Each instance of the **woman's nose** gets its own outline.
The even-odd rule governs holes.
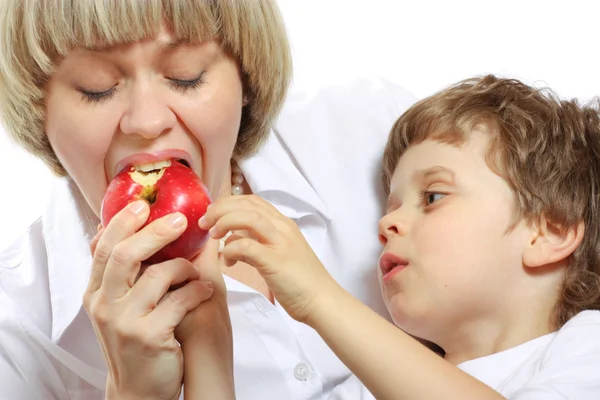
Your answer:
[[[397,211],[389,213],[380,219],[378,226],[379,242],[383,245],[387,244],[388,240],[394,236],[402,236],[406,234],[407,229],[406,222],[401,219],[398,214],[398,209]]]
[[[128,106],[120,121],[120,128],[123,133],[128,134],[136,134],[148,139],[152,139],[173,128],[177,122],[177,117],[166,101],[163,94],[161,95],[159,88],[153,87],[151,83],[132,88]]]

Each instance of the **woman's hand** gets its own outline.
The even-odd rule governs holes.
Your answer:
[[[218,240],[209,240],[201,254],[193,262],[204,280],[210,282],[214,289],[212,296],[186,315],[175,331],[176,338],[181,344],[184,357],[184,383],[185,399],[233,400],[235,396],[233,369],[233,344],[232,329],[227,302],[227,289],[219,267],[218,250]]]
[[[263,277],[277,300],[295,320],[306,323],[312,314],[313,310],[329,292],[330,288],[338,285],[325,269],[304,238],[300,230],[294,222],[280,213],[276,208],[254,194],[245,196],[230,196],[211,205],[206,214],[199,222],[201,228],[211,230],[211,238],[220,239],[233,232],[226,240],[223,255],[226,266],[231,266],[240,261],[251,265],[256,268]]]
[[[212,287],[201,281],[199,272],[191,262],[183,259],[176,259],[142,269],[142,262],[183,233],[187,224],[185,217],[178,213],[166,216],[141,229],[149,215],[149,206],[141,201],[130,204],[116,215],[106,227],[101,229],[90,245],[93,257],[92,272],[88,287],[84,295],[84,306],[89,315],[105,355],[108,367],[106,399],[177,399],[180,393],[183,375],[183,354],[173,332],[187,314],[212,295]],[[176,289],[169,291],[176,284]]]

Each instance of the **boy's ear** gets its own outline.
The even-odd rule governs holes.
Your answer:
[[[552,223],[544,218],[532,229],[532,236],[528,245],[523,255],[523,262],[526,267],[538,267],[555,263],[567,259],[576,249],[581,244],[584,234],[584,223],[582,221],[569,228],[565,228]]]

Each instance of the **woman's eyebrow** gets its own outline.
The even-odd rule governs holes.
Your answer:
[[[169,41],[163,42],[158,46],[160,51],[168,50],[172,50],[184,44],[188,44],[190,42],[184,39],[179,39],[174,41]]]
[[[171,50],[175,49],[181,45],[189,43],[189,41],[184,39],[179,39],[177,40],[170,40],[161,42],[158,46],[159,51]],[[84,47],[85,50],[93,52],[105,52],[114,47],[114,44],[100,44],[96,45]]]

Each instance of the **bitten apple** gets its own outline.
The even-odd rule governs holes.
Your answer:
[[[207,207],[211,204],[210,194],[199,177],[189,168],[177,160],[168,160],[154,163],[136,166],[130,166],[121,171],[110,183],[103,198],[101,209],[101,222],[103,226],[107,226],[113,216],[130,203],[137,200],[144,200],[149,204],[150,210],[149,216],[144,226],[159,218],[171,213],[180,212],[186,217],[188,222],[186,230],[179,238],[167,245],[144,262],[155,264],[168,260],[181,257],[189,260],[196,256],[208,239],[208,232],[200,228],[197,222],[206,212]]]

